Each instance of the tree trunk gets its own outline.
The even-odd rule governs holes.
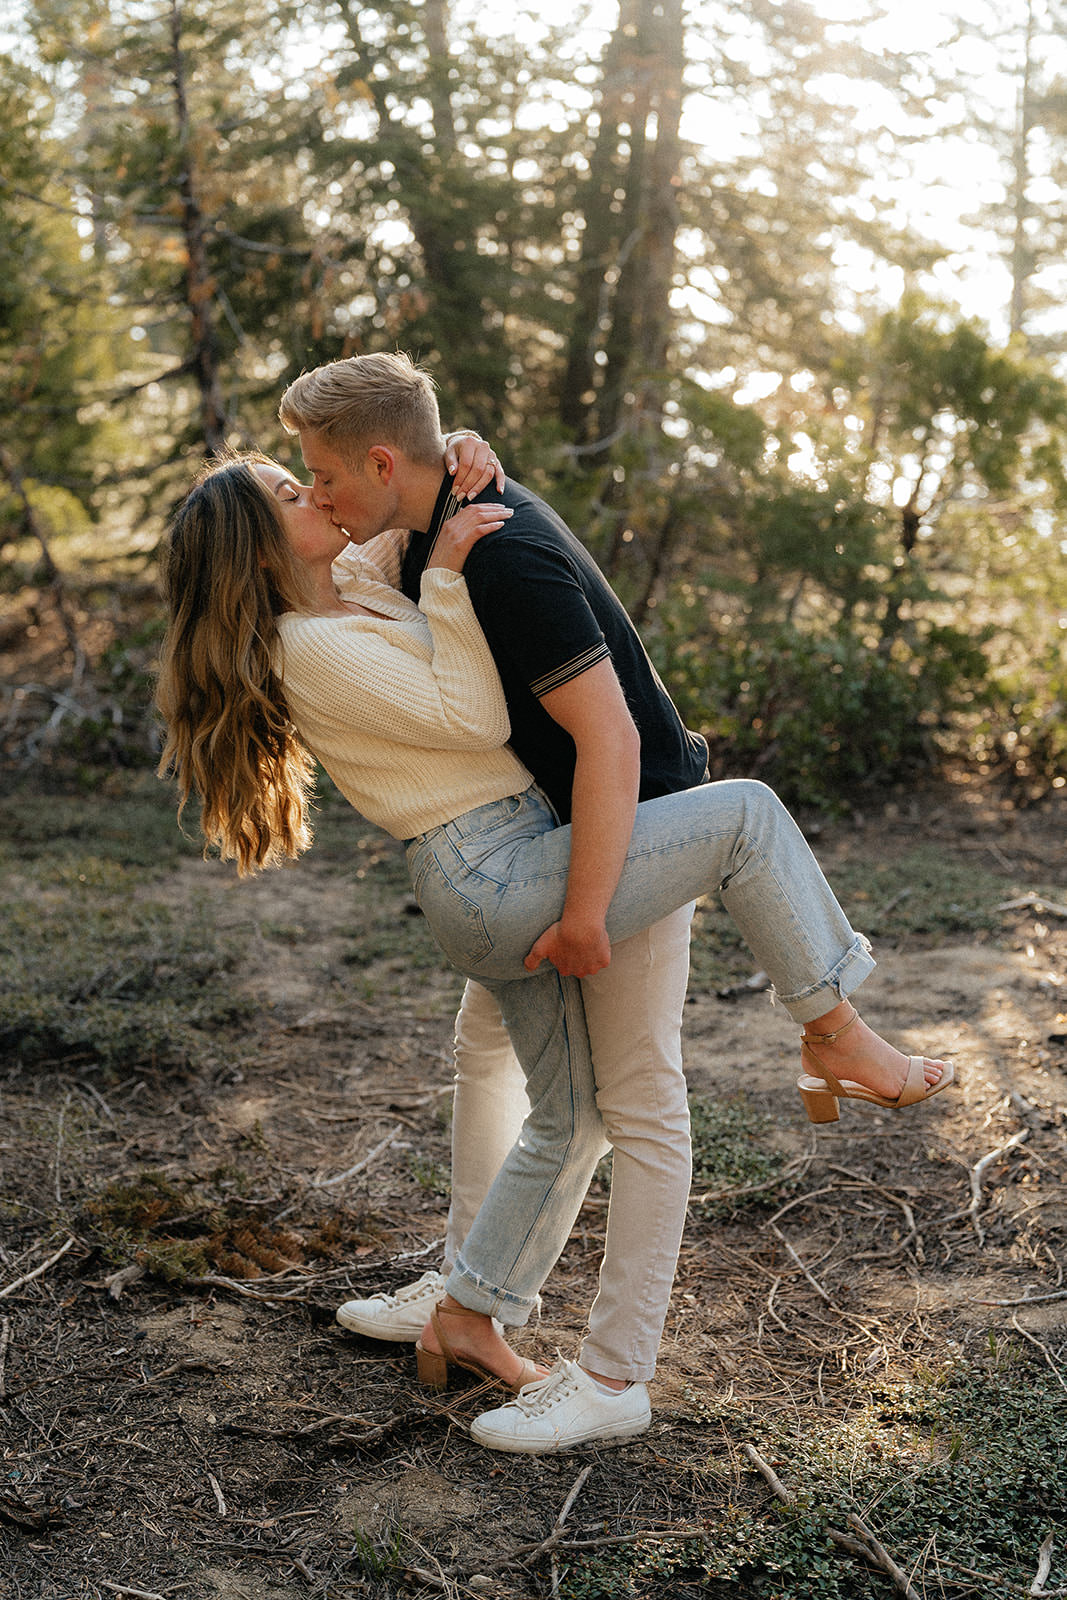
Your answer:
[[[204,221],[198,197],[193,148],[186,93],[185,60],[182,45],[182,0],[171,0],[171,32],[173,83],[177,116],[180,165],[178,180],[187,261],[186,277],[192,348],[190,365],[196,377],[200,398],[201,429],[207,454],[218,454],[226,445],[227,421],[220,374],[220,354],[212,308],[214,284],[207,261]]]
[[[651,555],[648,559],[648,572],[643,592],[634,609],[633,619],[638,628],[644,624],[655,604],[655,594],[669,561],[682,521],[677,495],[671,497],[656,537]]]
[[[1013,212],[1013,234],[1011,260],[1012,286],[1010,306],[1010,330],[1013,335],[1021,334],[1024,328],[1027,284],[1034,267],[1033,253],[1027,237],[1026,226],[1030,213],[1027,191],[1029,179],[1029,141],[1034,119],[1032,84],[1034,17],[1033,0],[1028,0],[1022,79],[1019,87],[1017,120],[1013,154],[1014,177],[1012,194]]]
[[[648,195],[642,282],[642,309],[638,354],[643,378],[638,400],[639,411],[647,424],[659,429],[663,412],[662,376],[666,368],[671,332],[670,295],[675,271],[681,150],[679,131],[682,106],[684,65],[684,36],[681,0],[663,0],[658,18],[659,44],[656,59],[656,81],[653,95],[656,113],[656,135],[648,166]]]
[[[582,200],[585,225],[583,232],[567,360],[560,401],[560,419],[581,443],[588,439],[594,399],[598,337],[609,294],[608,277],[617,252],[620,235],[619,207],[615,192],[619,186],[618,149],[620,124],[626,120],[625,96],[632,77],[633,39],[640,0],[622,0],[618,23],[605,52],[599,104],[599,123]]]
[[[451,98],[450,79],[451,58],[448,48],[448,0],[424,0],[423,19],[429,54],[428,94],[432,108],[435,137],[438,153],[443,163],[450,161],[456,154],[456,132]]]
[[[677,223],[676,192],[680,154],[679,129],[682,99],[684,60],[681,0],[639,0],[636,17],[629,20],[628,81],[618,120],[629,126],[629,155],[624,182],[625,192],[618,230],[622,240],[612,267],[617,275],[611,306],[611,323],[604,342],[605,368],[597,409],[600,439],[614,435],[627,411],[635,408],[641,430],[648,438],[657,434],[662,414],[662,379],[669,343],[669,297],[674,268]]]

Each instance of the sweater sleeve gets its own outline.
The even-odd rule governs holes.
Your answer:
[[[389,529],[360,546],[350,545],[335,559],[334,568],[338,574],[356,579],[383,583],[394,589],[400,589],[401,565],[410,534],[407,529]]]
[[[497,749],[508,741],[510,726],[502,687],[485,638],[475,618],[462,574],[433,568],[422,576],[421,602],[431,641],[421,626],[365,616],[307,616],[290,614],[278,620],[282,649],[280,675],[294,720],[343,736],[346,730],[364,731],[394,742],[430,749]]]

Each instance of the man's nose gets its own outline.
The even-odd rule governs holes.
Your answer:
[[[312,500],[317,509],[324,511],[332,508],[332,500],[327,490],[323,487],[316,483],[312,489]]]

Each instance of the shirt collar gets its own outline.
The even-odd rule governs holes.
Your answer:
[[[425,536],[428,543],[427,558],[432,551],[444,522],[457,513],[462,508],[464,501],[453,492],[453,481],[451,475],[446,473],[437,497],[429,526]]]

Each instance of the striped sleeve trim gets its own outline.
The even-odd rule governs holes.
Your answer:
[[[582,654],[559,666],[530,684],[530,690],[539,700],[551,691],[560,687],[580,676],[602,660],[611,656],[608,643],[602,641]]]

